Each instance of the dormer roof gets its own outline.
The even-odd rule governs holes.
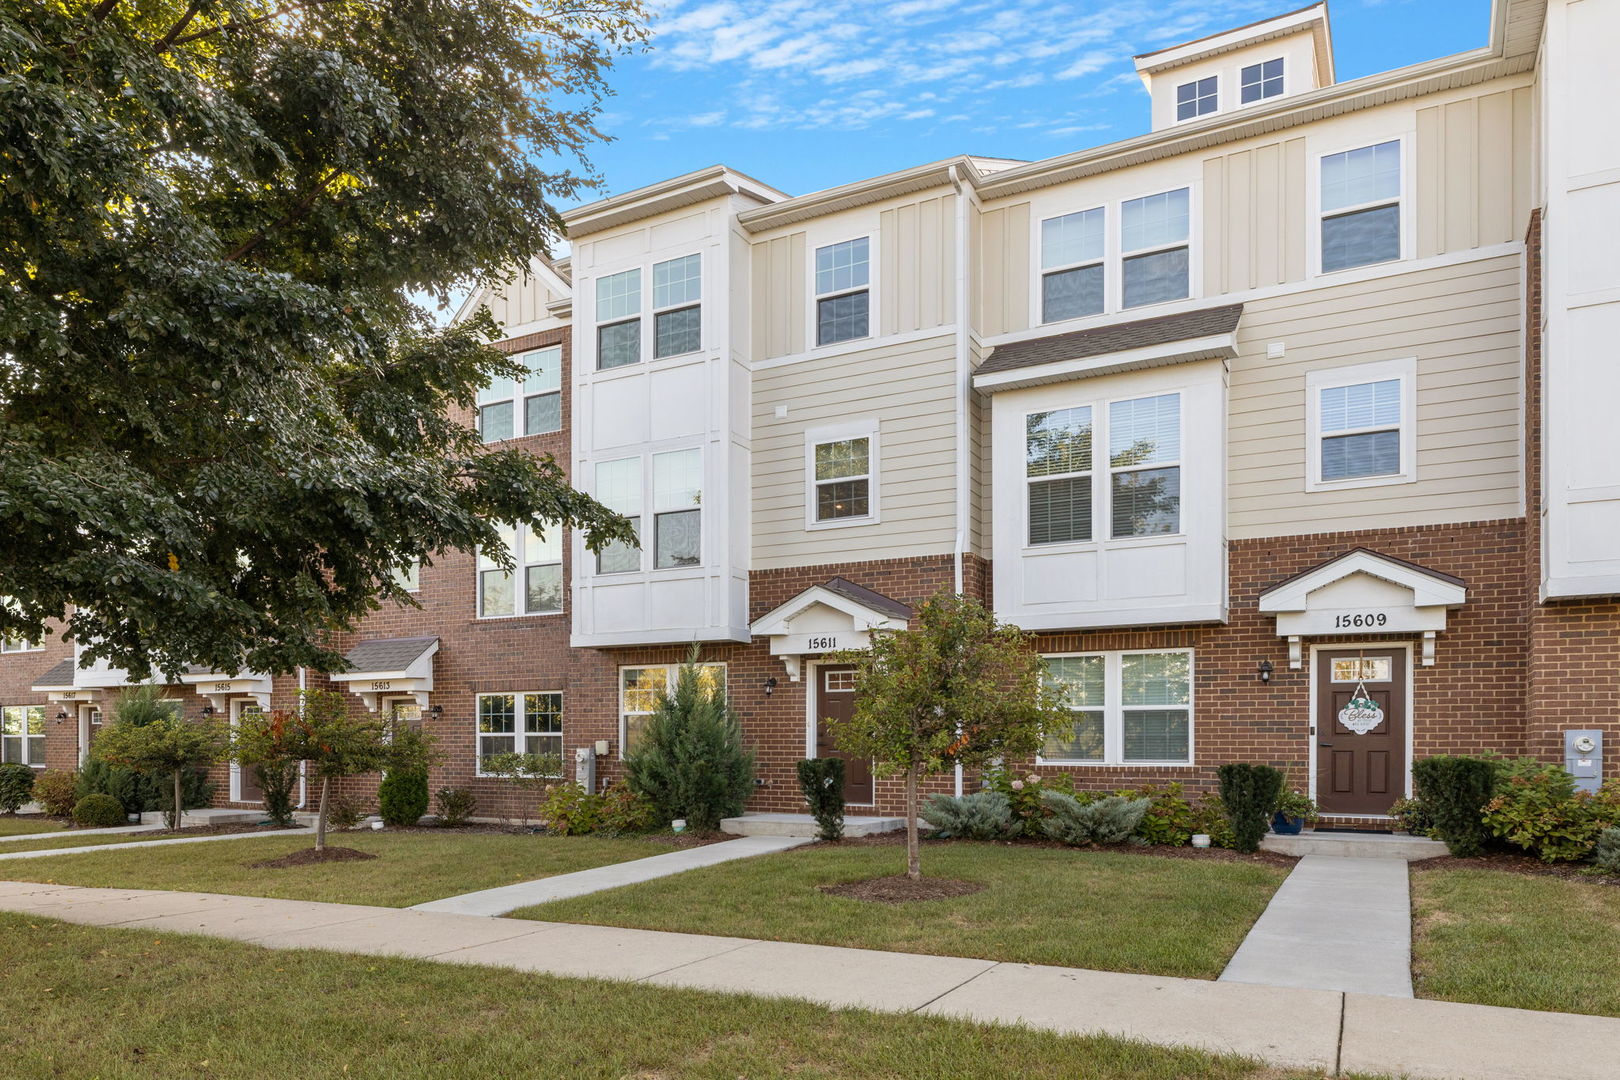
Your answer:
[[[1304,32],[1311,33],[1320,86],[1331,85],[1335,80],[1330,28],[1326,1],[1262,20],[1134,57],[1136,68],[1146,83],[1151,75],[1209,59],[1229,52]]]

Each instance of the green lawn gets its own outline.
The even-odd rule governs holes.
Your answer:
[[[1620,887],[1547,876],[1528,876],[1486,869],[1422,869],[1414,863],[1413,886],[1415,987],[1419,996],[1518,1008],[1620,1016]]]
[[[60,821],[37,814],[22,814],[20,815],[0,815],[0,836],[17,835],[58,831],[62,831],[66,828]]]
[[[923,874],[982,882],[988,887],[970,896],[893,905],[828,896],[817,886],[888,875],[903,868],[903,849],[895,846],[816,846],[709,867],[662,880],[522,909],[511,917],[601,924],[1202,978],[1216,978],[1285,875],[1286,868],[1262,864],[1152,857],[1147,855],[957,842],[924,846]]]
[[[0,913],[0,940],[6,941],[6,963],[0,966],[0,999],[15,1003],[0,1028],[0,1055],[7,1076],[248,1080],[278,1076],[456,1080],[467,1077],[675,1080],[823,1080],[977,1080],[1013,1076],[1046,1080],[1307,1080],[1321,1074],[1269,1069],[1253,1061],[1098,1037],[1079,1038],[933,1018],[828,1010],[806,1004],[404,960],[305,951],[285,952],[200,937],[76,926],[41,918]]]
[[[276,857],[312,845],[312,835],[222,841],[0,862],[0,880],[34,881],[84,886],[195,891],[400,907],[467,892],[654,855],[671,849],[645,840],[493,834],[355,832],[333,833],[330,843],[376,854],[378,859],[272,869],[252,869],[247,864]]]

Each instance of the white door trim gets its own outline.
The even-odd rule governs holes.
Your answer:
[[[1339,651],[1353,649],[1405,651],[1406,699],[1407,707],[1403,788],[1403,796],[1411,799],[1413,790],[1412,775],[1414,736],[1416,716],[1413,675],[1413,643],[1408,641],[1364,641],[1352,642],[1313,644],[1309,646],[1309,690],[1308,703],[1309,761],[1308,766],[1309,794],[1313,801],[1317,798],[1317,760],[1318,738],[1316,727],[1318,714],[1317,653],[1321,651]],[[1352,818],[1387,817],[1387,815],[1367,815],[1323,814],[1323,818]]]
[[[813,758],[817,756],[816,738],[818,718],[816,705],[819,700],[820,686],[819,668],[829,662],[823,659],[804,661],[806,694],[805,712],[806,716],[806,758]],[[847,803],[846,806],[867,807],[876,806],[876,775],[873,776],[873,801],[864,803]]]

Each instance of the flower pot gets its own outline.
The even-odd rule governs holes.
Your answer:
[[[1191,838],[1191,843],[1194,848],[1209,848],[1211,845],[1211,836],[1208,834],[1193,834]]]
[[[1304,825],[1304,818],[1288,818],[1280,812],[1274,814],[1272,822],[1272,831],[1279,835],[1297,835],[1302,832]]]

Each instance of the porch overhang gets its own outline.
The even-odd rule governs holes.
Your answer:
[[[910,606],[837,576],[820,585],[811,586],[751,624],[751,635],[768,637],[771,653],[781,658],[791,681],[800,680],[804,656],[868,648],[873,630],[906,630],[914,613]]]
[[[179,676],[181,684],[191,687],[196,694],[206,697],[217,714],[226,715],[231,698],[250,698],[262,709],[269,710],[272,685],[271,677],[266,674],[248,672],[226,673],[193,666]]]
[[[1434,665],[1436,635],[1446,629],[1449,611],[1463,605],[1468,598],[1464,580],[1364,548],[1357,548],[1276,584],[1260,594],[1258,610],[1275,616],[1277,634],[1288,639],[1291,669],[1303,667],[1303,637],[1321,635],[1348,636],[1420,634],[1422,639],[1421,664]]]
[[[360,698],[370,712],[378,711],[384,697],[409,696],[423,709],[427,709],[433,685],[433,658],[439,649],[439,640],[436,636],[415,638],[375,639],[359,643],[345,656],[349,669],[329,676],[332,681],[341,685]]]
[[[99,688],[79,686],[75,684],[76,671],[74,662],[71,658],[62,660],[41,674],[30,688],[32,692],[45,694],[49,702],[56,704],[95,704],[100,702],[103,691]]]

